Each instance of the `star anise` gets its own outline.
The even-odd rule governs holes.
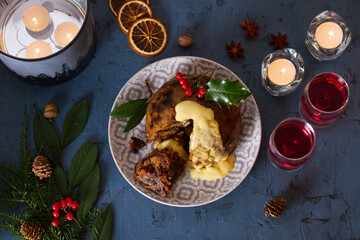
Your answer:
[[[255,35],[258,35],[258,31],[257,30],[259,27],[259,25],[255,24],[255,20],[251,22],[250,22],[248,18],[247,17],[245,22],[239,22],[240,26],[244,29],[246,30],[245,37],[246,38],[250,37],[249,36],[253,39],[254,39]]]
[[[232,40],[230,45],[226,44],[227,49],[228,49],[227,51],[232,58],[233,56],[233,58],[236,62],[238,57],[242,58],[244,57],[242,53],[244,50],[244,48],[241,48],[241,42],[239,42],[239,43],[235,45],[234,41]]]
[[[271,38],[272,36],[273,40],[268,42],[270,43],[268,44],[274,44],[274,50],[283,48],[284,46],[289,45],[289,42],[286,41],[287,35],[287,33],[286,33],[283,35],[281,35],[281,31],[280,33],[279,31],[277,36],[273,34],[271,34]]]
[[[138,153],[139,149],[145,146],[147,144],[144,141],[135,137],[131,137],[131,140],[129,144],[130,145],[130,149],[135,153]]]

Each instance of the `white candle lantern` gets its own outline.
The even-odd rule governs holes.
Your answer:
[[[288,94],[294,91],[298,87],[302,80],[305,71],[304,64],[303,60],[300,54],[295,49],[285,48],[274,52],[266,56],[263,61],[261,68],[262,84],[269,93],[274,96],[283,96]]]
[[[38,84],[44,84],[48,85],[63,82],[70,79],[80,72],[87,64],[92,56],[94,45],[94,21],[90,6],[90,0],[34,0],[28,1],[9,0],[5,1],[0,1],[0,60],[12,71],[22,77],[27,81]]]
[[[330,11],[324,11],[315,17],[312,21],[307,32],[307,37],[305,41],[307,48],[312,55],[319,61],[335,59],[341,55],[349,44],[351,40],[351,32],[344,21],[337,13]]]

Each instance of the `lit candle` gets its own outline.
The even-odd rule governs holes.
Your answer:
[[[315,35],[316,40],[320,46],[326,49],[330,49],[338,47],[341,43],[343,38],[343,32],[340,26],[337,24],[333,22],[326,22],[321,24],[320,24],[316,30]]]
[[[40,5],[36,5],[36,6],[29,7],[24,13],[23,17],[23,21],[27,29],[34,32],[38,32],[43,30],[49,25],[50,21],[50,15],[46,8]]]
[[[45,57],[52,54],[52,50],[50,45],[47,43],[43,41],[34,41],[27,47],[26,52],[26,58],[32,59],[35,58],[40,58]]]
[[[269,67],[268,68],[268,76],[271,82],[272,82],[278,85],[286,85],[290,83],[295,79],[296,71],[294,64],[290,61],[286,59],[282,58],[280,58],[270,63]]]
[[[71,22],[64,22],[57,27],[54,34],[55,41],[59,46],[64,47],[72,41],[75,37],[79,30],[79,28],[75,23]]]

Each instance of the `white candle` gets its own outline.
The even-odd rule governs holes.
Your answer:
[[[295,78],[296,74],[296,70],[294,64],[290,61],[286,59],[282,58],[276,60],[271,63],[270,64],[268,68],[268,76],[271,82],[278,85],[286,85],[292,82]]]
[[[54,36],[55,41],[59,46],[64,47],[68,44],[74,39],[76,35],[79,31],[79,28],[75,23],[71,22],[64,22],[57,27],[55,31]]]
[[[40,5],[36,5],[36,6],[29,7],[24,13],[23,17],[23,21],[27,29],[34,32],[38,32],[43,30],[49,25],[50,21],[50,15],[46,8]]]
[[[320,24],[316,30],[315,35],[316,40],[320,46],[326,49],[330,49],[338,47],[341,43],[343,38],[343,32],[340,26],[337,24],[333,22],[326,22],[321,24]]]
[[[52,50],[50,45],[47,43],[43,41],[34,41],[27,47],[26,52],[26,58],[32,59],[35,58],[40,58],[45,57],[52,54]]]

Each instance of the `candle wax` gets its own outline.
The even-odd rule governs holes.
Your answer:
[[[36,6],[29,7],[24,13],[23,17],[23,21],[27,29],[34,32],[38,32],[43,30],[49,25],[50,21],[50,15],[46,8],[40,5],[36,5]]]
[[[64,22],[57,27],[55,31],[54,36],[55,41],[59,46],[64,47],[70,43],[75,37],[78,32],[79,32],[79,28],[75,23],[71,22]]]
[[[271,82],[278,85],[286,85],[290,83],[295,79],[296,71],[294,64],[290,61],[286,59],[282,58],[276,60],[271,63],[270,64],[268,68],[268,76]]]
[[[45,57],[52,54],[52,50],[50,45],[47,43],[43,41],[34,41],[27,47],[26,52],[26,58],[32,59],[35,58],[40,58]]]
[[[343,32],[340,26],[337,24],[333,22],[326,22],[321,24],[320,24],[316,30],[315,35],[316,40],[320,46],[326,49],[330,49],[338,47],[341,43],[343,38]]]

